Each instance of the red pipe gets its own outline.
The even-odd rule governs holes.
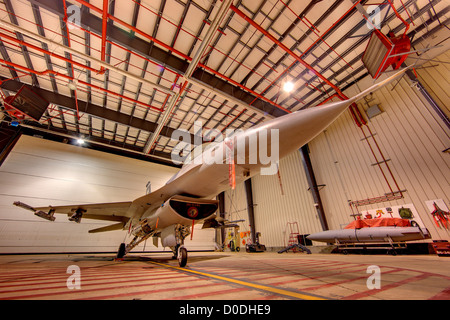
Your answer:
[[[288,53],[308,69],[310,70],[323,81],[333,88],[338,94],[340,96],[345,99],[348,99],[348,97],[344,95],[338,87],[333,84],[316,70],[310,65],[303,60],[291,50],[278,40],[269,33],[258,24],[236,7],[232,4],[229,8],[243,18],[244,20],[250,24],[276,44],[281,48]]]
[[[192,61],[192,58],[170,46],[164,43],[142,31],[131,25],[117,18],[110,14],[108,14],[108,18],[141,35],[170,51],[180,56],[188,61]],[[198,66],[203,68],[228,81],[238,86],[244,90],[251,93],[255,95],[261,99],[286,112],[290,113],[290,111],[282,107],[252,90],[246,87],[218,72],[200,63],[199,62]],[[102,10],[87,2],[83,0],[74,0],[84,5],[92,10],[97,12],[103,14]]]
[[[141,3],[135,0],[131,0],[140,6],[141,8],[145,9],[150,12],[154,14],[158,17],[177,28],[179,30],[177,31],[179,34],[179,31],[183,31],[194,38],[199,41],[202,41],[202,39],[201,39],[192,33],[184,29],[180,26],[165,18],[160,14],[145,6]],[[204,19],[203,21],[206,23],[207,23]]]
[[[337,93],[334,94],[330,96],[326,99],[317,105],[318,106],[322,105],[326,103],[331,100],[337,96]]]
[[[101,48],[101,59],[104,63],[105,62],[106,52],[106,38],[107,30],[108,10],[108,0],[103,0],[103,4],[102,21],[102,29]],[[102,68],[102,72],[104,70],[103,66]]]
[[[382,170],[381,164],[378,160],[377,156],[376,156],[372,147],[368,139],[364,139],[366,140],[374,158],[375,158],[376,164],[379,168],[386,182],[391,193],[393,193],[392,187],[391,186],[385,174],[383,168]],[[366,136],[362,127],[360,126],[363,136]],[[385,161],[387,160],[383,159],[383,163],[385,163],[387,167],[388,165]]]
[[[193,60],[192,59],[192,58],[177,50],[168,45],[161,41],[138,29],[135,27],[119,19],[108,13],[107,16],[110,19],[139,34],[168,50],[176,54],[189,61]],[[103,10],[83,0],[74,0],[76,1],[92,10],[97,12],[103,15]]]
[[[71,47],[70,37],[70,33],[67,22],[68,21],[67,12],[66,1],[64,0],[64,8],[65,12],[64,19],[66,29],[67,37],[68,47]],[[75,101],[76,107],[76,116],[78,120],[80,120],[79,109],[77,95],[77,90],[73,90],[74,94]],[[70,63],[70,64],[72,75],[72,76],[76,75],[74,73],[74,68],[72,63]],[[72,55],[70,52],[69,54],[70,60],[74,60],[72,59]]]
[[[60,55],[54,53],[37,46],[34,45],[23,41],[16,38],[8,35],[4,33],[0,32],[0,37],[3,38],[16,42],[21,45],[43,53],[48,55],[62,60],[69,63],[77,66],[91,71],[97,73],[100,71],[98,70],[93,68],[82,64],[72,60]]]
[[[305,50],[300,56],[301,59],[307,52],[309,52],[320,40],[324,40],[322,38],[331,31],[332,28],[346,16],[347,16],[356,5],[362,1],[358,0],[355,4],[340,17],[330,28],[326,30],[324,34]],[[269,85],[261,92],[263,93],[269,89],[272,85],[286,73],[290,70],[295,63],[294,61],[288,68],[287,68]],[[256,99],[249,104],[251,105]]]
[[[376,146],[382,158],[384,163],[385,163],[388,170],[398,191],[399,191],[401,196],[403,196],[403,193],[402,193],[398,184],[389,166],[385,157],[384,156],[383,152],[382,152],[376,139],[373,139]],[[369,131],[370,136],[374,137],[374,136],[369,126],[366,125],[366,126]],[[390,184],[389,187],[390,189]],[[392,193],[394,193],[393,191]]]
[[[393,4],[394,3],[390,1],[392,0],[387,0],[390,4],[390,5],[395,13],[396,16],[404,23],[406,27],[403,35],[407,35],[406,34],[410,26],[400,15],[396,9]],[[406,8],[405,9],[407,12]]]
[[[0,37],[19,43],[19,44],[51,56],[62,60],[77,66],[96,73],[100,73],[100,71],[91,67],[82,64],[67,58],[46,50],[42,48],[10,36],[1,32],[0,33]],[[94,85],[77,79],[78,82],[90,87],[106,92],[110,93],[121,98],[128,100],[141,105],[155,110],[162,111],[162,109],[151,106],[125,96]],[[66,77],[65,75],[58,73],[59,76]],[[29,72],[33,72],[34,71],[26,70]],[[36,74],[40,74],[39,72]],[[70,79],[74,80],[73,78]],[[75,92],[76,95],[76,89]]]
[[[79,83],[83,85],[88,86],[97,90],[102,91],[129,101],[138,104],[147,108],[161,112],[163,111],[163,109],[152,106],[120,94],[98,86],[85,82],[81,80],[77,80],[78,84]],[[62,74],[53,70],[47,70],[39,72],[18,64],[1,59],[0,58],[0,62],[11,66],[15,68],[23,69],[27,72],[32,73],[38,75],[44,75],[51,74],[65,78],[69,80],[76,80],[72,77],[64,74]]]
[[[330,49],[342,60],[351,68],[353,69],[353,67],[339,54],[323,39],[323,36],[320,36],[316,31],[315,33],[314,29],[318,29],[310,22],[309,22],[313,28],[307,26],[305,22],[286,4],[281,0],[280,1],[281,3],[295,15],[315,34],[320,38],[316,40],[311,47],[315,45],[318,41],[322,40],[325,45]],[[325,34],[339,22],[343,18],[339,18],[325,33]],[[359,0],[351,7],[347,13],[345,13],[343,17],[357,5],[361,0]],[[305,51],[306,53],[309,49]]]
[[[275,103],[269,99],[248,88],[233,80],[221,74],[215,70],[203,64],[199,63],[198,66],[203,68],[208,71],[219,76],[220,77],[241,88],[246,91],[251,93],[261,99],[280,109],[288,113],[291,113],[291,111]]]

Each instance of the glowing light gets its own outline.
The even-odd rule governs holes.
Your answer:
[[[286,82],[283,87],[283,89],[284,91],[289,93],[290,92],[294,89],[294,85],[293,83],[289,81],[290,82]]]
[[[80,138],[76,140],[77,144],[82,145],[86,142],[82,139]]]

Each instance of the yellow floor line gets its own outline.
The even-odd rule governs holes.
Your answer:
[[[211,274],[206,273],[185,268],[178,267],[151,261],[151,263],[165,267],[167,267],[178,270],[204,276],[211,278],[233,283],[253,288],[270,292],[295,298],[306,300],[327,300],[324,298],[286,290],[272,287],[253,283],[243,281]]]

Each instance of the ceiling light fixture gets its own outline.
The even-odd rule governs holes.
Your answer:
[[[285,82],[283,88],[284,91],[288,93],[292,91],[294,88],[294,84],[292,82],[288,81],[289,82]]]
[[[74,82],[70,81],[69,81],[67,85],[68,88],[72,90],[76,90],[77,88],[76,84]]]

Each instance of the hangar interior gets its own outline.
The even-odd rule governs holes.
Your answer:
[[[242,249],[259,234],[259,240],[269,251],[285,248],[293,234],[306,235],[326,230],[341,229],[360,215],[388,215],[386,208],[408,207],[420,225],[428,229],[433,240],[450,240],[450,224],[439,223],[432,214],[434,202],[445,212],[449,213],[450,77],[449,2],[444,0],[367,1],[363,0],[222,0],[89,0],[3,0],[0,4],[0,87],[2,105],[0,135],[0,253],[116,252],[118,245],[130,236],[120,231],[91,234],[87,231],[109,223],[83,220],[79,225],[59,216],[53,224],[12,205],[18,200],[38,206],[130,201],[143,195],[149,181],[152,191],[162,187],[182,166],[171,159],[177,142],[170,138],[179,129],[209,141],[212,132],[224,134],[229,130],[245,130],[280,116],[351,97],[392,74],[394,67],[414,66],[400,79],[360,100],[305,146],[280,160],[278,174],[255,176],[220,195],[226,220],[239,221],[239,245]],[[230,228],[222,238],[213,230],[196,225],[193,237],[185,242],[188,250],[213,250],[229,237]],[[394,42],[407,39],[408,48],[392,49],[381,42],[369,47],[369,40],[378,38]],[[140,244],[136,251],[164,250],[149,241]],[[389,65],[383,57],[388,53],[398,59]],[[195,132],[195,121],[201,121],[203,132]],[[370,51],[374,56],[366,62],[362,58]],[[284,89],[288,82],[293,86],[289,92]]]

